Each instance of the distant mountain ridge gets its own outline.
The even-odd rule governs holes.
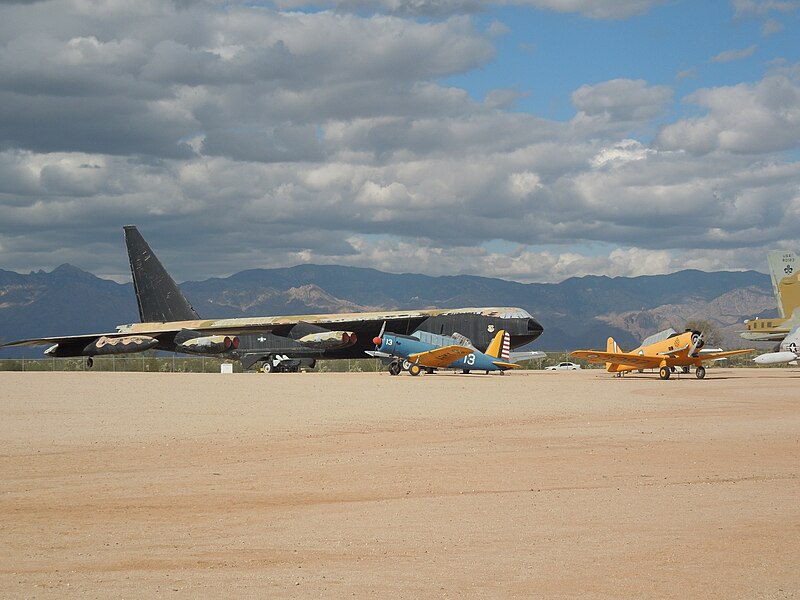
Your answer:
[[[679,328],[689,319],[712,320],[723,332],[729,345],[742,346],[736,332],[745,318],[776,314],[769,276],[753,271],[708,273],[691,269],[666,275],[627,277],[588,276],[571,278],[557,284],[529,284],[483,277],[462,275],[433,277],[415,274],[391,274],[372,269],[339,266],[303,265],[288,268],[244,270],[229,277],[182,283],[181,288],[202,317],[232,317],[281,314],[312,314],[383,309],[484,306],[516,306],[526,309],[541,322],[546,331],[533,346],[547,350],[562,350],[580,347],[605,347],[605,338],[612,334],[623,347],[631,347],[647,335],[668,326]],[[6,341],[24,338],[106,331],[119,324],[139,320],[132,285],[104,280],[71,265],[63,265],[49,273],[42,271],[24,274],[0,270],[0,338]],[[3,357],[13,351],[6,348]]]

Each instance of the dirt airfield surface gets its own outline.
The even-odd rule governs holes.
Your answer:
[[[392,377],[387,374],[294,374],[0,373],[0,597],[7,598],[668,598],[800,598],[800,369],[712,369],[704,382],[688,376],[661,382],[654,374],[615,378],[603,372],[517,372],[502,376],[446,374]]]

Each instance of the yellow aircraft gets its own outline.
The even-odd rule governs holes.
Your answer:
[[[704,341],[701,331],[689,330],[679,334],[670,328],[646,339],[640,347],[630,352],[622,352],[613,338],[609,337],[607,343],[607,351],[581,350],[571,352],[572,356],[585,359],[593,363],[605,363],[607,372],[621,374],[629,371],[658,368],[660,379],[668,379],[675,368],[682,367],[687,372],[692,365],[696,367],[695,374],[698,379],[705,378],[705,369],[702,362],[750,352],[752,349],[724,351],[711,350],[703,352]]]

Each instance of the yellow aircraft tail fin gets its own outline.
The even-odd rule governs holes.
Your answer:
[[[607,337],[607,352],[610,353],[617,354],[621,352],[620,348],[616,342],[612,337]],[[617,370],[618,364],[616,363],[607,362],[605,365],[607,372],[614,372]]]
[[[794,312],[800,305],[800,262],[794,252],[788,251],[768,251],[768,261],[773,288],[780,316],[785,319],[791,318]]]
[[[485,354],[492,357],[501,359],[507,362],[509,360],[510,346],[510,337],[505,330],[500,330],[492,340],[486,350]]]

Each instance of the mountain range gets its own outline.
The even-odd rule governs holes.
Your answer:
[[[486,306],[514,306],[526,309],[544,326],[545,331],[532,347],[552,351],[604,347],[607,336],[614,336],[623,348],[631,348],[648,335],[669,326],[680,330],[688,320],[708,320],[719,330],[727,347],[742,347],[738,332],[744,319],[777,315],[769,276],[754,271],[732,272],[707,272],[687,270],[665,275],[626,277],[588,276],[571,278],[556,284],[528,284],[476,276],[429,276],[414,274],[392,274],[370,269],[336,266],[302,265],[288,268],[245,270],[229,277],[186,282],[180,286],[201,317],[217,318],[266,315],[310,314],[385,309]],[[35,337],[112,331],[117,324],[139,321],[132,285],[102,279],[67,263],[48,273],[41,271],[24,274],[0,270],[0,339],[6,341]],[[41,349],[4,349],[1,356],[40,356]]]

